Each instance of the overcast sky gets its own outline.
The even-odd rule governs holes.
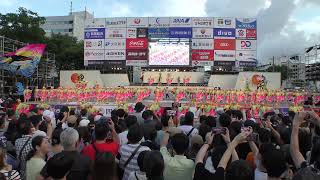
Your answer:
[[[161,16],[211,16],[215,17],[219,16],[236,17],[258,17],[258,59],[260,60],[268,58],[272,56],[289,55],[295,53],[302,53],[305,48],[312,45],[320,44],[320,0],[73,0],[73,10],[76,11],[84,10],[87,6],[87,10],[94,13],[95,17],[106,17]],[[67,15],[70,10],[70,0],[0,0],[0,13],[15,12],[21,6],[37,12],[42,16]]]

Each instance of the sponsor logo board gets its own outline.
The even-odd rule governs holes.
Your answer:
[[[104,40],[100,39],[85,39],[84,42],[84,49],[104,49]]]
[[[148,27],[148,18],[146,17],[128,17],[127,20],[127,27]]]
[[[105,53],[105,60],[125,60],[126,56],[126,50],[106,50]]]
[[[193,28],[192,30],[192,34],[193,38],[201,38],[208,39],[213,38],[213,32],[212,28]]]
[[[135,50],[127,50],[126,53],[126,60],[147,60],[148,58],[148,51],[146,50],[137,49]]]
[[[182,27],[178,27],[174,28],[169,28],[170,33],[169,37],[172,38],[192,38],[192,28]]]
[[[257,55],[256,51],[236,51],[236,60],[241,61],[256,61],[256,57]]]
[[[207,17],[195,17],[193,18],[192,19],[192,27],[204,27],[213,28],[213,24],[214,24],[213,18]]]
[[[236,18],[236,28],[245,29],[256,29],[257,27],[257,22],[255,18]]]
[[[229,50],[214,50],[214,58],[215,60],[226,61],[234,61],[235,59],[235,51]]]
[[[171,17],[170,20],[170,27],[191,27],[192,23],[192,18],[190,17]]]
[[[169,38],[169,34],[170,34],[169,28],[149,28],[148,31],[148,37],[151,38]]]
[[[104,50],[84,50],[84,60],[104,60]]]
[[[236,38],[241,39],[245,39],[246,37],[246,29],[236,29]]]
[[[236,50],[256,50],[257,47],[256,42],[258,41],[254,40],[249,40],[245,39],[247,40],[236,40]]]
[[[126,39],[105,39],[105,49],[125,49],[126,47]]]
[[[215,39],[220,38],[235,38],[235,29],[227,28],[214,28],[213,31],[215,32],[213,32]]]
[[[106,38],[126,38],[126,34],[127,30],[126,28],[107,28],[106,31]]]
[[[239,64],[240,67],[253,67],[257,66],[257,62],[251,61],[253,62],[247,61],[240,61]]]
[[[198,49],[213,50],[213,46],[214,40],[212,39],[192,39],[192,46],[191,44],[192,49]]]
[[[235,66],[235,61],[214,61],[214,66]]]
[[[203,61],[213,61],[214,57],[213,58],[214,54],[213,56],[213,50],[192,50],[192,60]]]
[[[106,27],[114,27],[112,28],[117,27],[127,27],[127,25],[126,18],[106,18],[106,22],[105,23]]]
[[[192,66],[213,66],[214,65],[214,61],[205,61],[193,60],[192,62]]]
[[[94,21],[90,20],[85,22],[85,27],[88,28],[104,28],[105,26],[105,18],[95,18]]]
[[[105,37],[105,28],[85,28],[84,33],[84,37],[85,35],[84,39],[104,39]]]
[[[148,28],[137,28],[137,38],[148,38]]]
[[[171,26],[170,25],[170,18],[168,17],[149,17],[149,27],[159,28],[163,28]]]
[[[235,43],[236,43],[235,39],[215,39],[214,42],[214,49],[217,50],[235,50]]]
[[[256,29],[246,29],[246,38],[249,38],[252,39],[250,38],[255,39],[257,38],[257,33]]]
[[[129,66],[148,66],[148,60],[126,60],[126,65]]]
[[[218,18],[214,18],[214,28],[235,28],[235,19],[233,18],[228,18],[220,17],[216,17]]]
[[[148,47],[148,39],[146,38],[137,38],[135,39],[126,39],[126,49],[147,49]]]
[[[127,30],[126,37],[129,38],[137,38],[137,28],[127,28]]]

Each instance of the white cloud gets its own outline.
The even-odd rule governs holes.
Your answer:
[[[14,0],[1,0],[0,3],[0,7],[10,7],[14,5],[16,1]]]

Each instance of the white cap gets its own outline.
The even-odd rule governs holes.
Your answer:
[[[96,115],[94,118],[94,120],[95,122],[101,120],[99,119],[103,116],[99,115]]]
[[[91,122],[89,120],[85,119],[83,121],[82,119],[79,123],[80,128],[81,127],[85,127],[89,125],[88,124]]]

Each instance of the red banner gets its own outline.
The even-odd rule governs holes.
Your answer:
[[[257,36],[257,34],[256,29],[246,29],[246,37],[249,38],[256,38]]]
[[[203,61],[213,61],[214,57],[213,50],[192,50],[192,60]]]
[[[147,60],[148,58],[148,51],[143,49],[144,50],[138,49],[134,50],[127,50],[126,53],[126,60]]]
[[[148,39],[146,38],[132,38],[130,39],[126,39],[126,49],[147,49],[148,47]]]
[[[217,50],[235,50],[235,43],[236,43],[235,39],[215,39],[214,42],[214,49]]]

